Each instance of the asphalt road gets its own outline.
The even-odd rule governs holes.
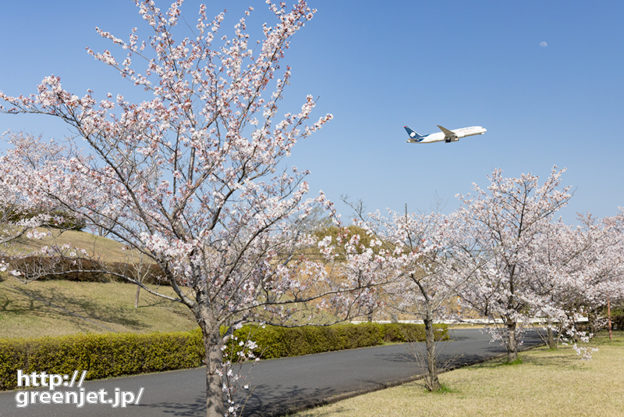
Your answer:
[[[247,401],[243,415],[251,417],[280,415],[290,410],[303,408],[322,403],[330,399],[373,390],[411,380],[425,372],[424,362],[415,357],[424,354],[424,343],[414,343],[365,348],[262,361],[242,366],[241,372],[250,388],[245,395]],[[131,416],[205,416],[203,406],[205,385],[203,368],[84,382],[85,391],[97,391],[105,388],[112,397],[116,389],[137,393],[143,388],[139,405],[131,405],[126,408],[113,408],[109,405],[86,404],[80,408],[73,405],[39,404],[18,408],[16,397],[18,391],[0,392],[0,417],[16,417]],[[504,353],[505,349],[501,345],[489,343],[489,335],[473,329],[451,330],[452,341],[438,343],[439,363],[446,368],[457,367],[475,363]],[[525,334],[523,349],[542,344],[535,332]]]

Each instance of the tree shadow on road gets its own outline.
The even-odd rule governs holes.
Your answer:
[[[185,417],[202,417],[206,416],[205,399],[204,395],[200,395],[191,403],[169,402],[163,402],[143,404],[136,406],[145,409],[153,409],[154,411],[147,412],[146,415],[167,415]]]
[[[314,389],[302,388],[296,385],[281,385],[275,386],[257,385],[247,400],[245,406],[241,415],[247,417],[259,417],[282,416],[295,410],[310,408],[326,404],[330,398],[338,393],[332,388],[318,388]]]
[[[299,410],[327,404],[327,399],[337,394],[333,389],[305,389],[298,386],[281,385],[269,387],[265,385],[258,385],[246,398],[242,394],[238,396],[237,402],[246,404],[240,414],[244,417],[264,417],[283,416],[294,410]],[[151,409],[146,415],[167,415],[181,417],[205,417],[205,399],[203,395],[199,395],[191,403],[167,402],[144,403],[138,406],[146,410]]]

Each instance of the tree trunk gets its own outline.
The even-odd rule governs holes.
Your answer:
[[[608,324],[608,328],[609,340],[612,340],[612,323],[611,312],[610,297],[607,297],[607,310]]]
[[[564,333],[564,325],[563,321],[560,321],[558,326],[557,333],[556,343],[557,345],[561,342],[563,331]]]
[[[137,287],[135,297],[135,309],[137,309],[138,308],[140,292],[141,287],[137,285]]]
[[[548,320],[547,325],[547,344],[550,349],[557,349],[557,345],[556,341],[554,337],[553,326],[552,321]]]
[[[222,343],[222,339],[219,332],[219,326],[214,323],[208,322],[204,319],[200,323],[205,351],[205,355],[204,359],[206,367],[206,417],[223,417],[225,414],[225,408],[224,393],[222,388],[223,380],[219,373],[222,368],[222,363],[223,359],[221,347]]]
[[[517,323],[515,321],[507,323],[507,362],[511,363],[512,362],[518,359],[516,332]]]
[[[436,391],[441,388],[437,373],[435,347],[435,332],[432,315],[428,307],[424,320],[426,335],[426,352],[427,374],[425,380],[426,388],[430,391]]]
[[[594,334],[595,334],[597,329],[596,322],[596,315],[593,310],[589,310],[587,315],[588,317],[588,327],[587,329],[589,333]]]

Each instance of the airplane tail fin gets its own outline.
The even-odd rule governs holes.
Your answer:
[[[404,126],[404,128],[408,134],[411,141],[421,142],[424,137],[423,136],[414,131],[410,128],[408,126]]]

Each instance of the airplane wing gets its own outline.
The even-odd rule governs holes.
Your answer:
[[[452,140],[456,140],[458,138],[456,134],[452,131],[443,127],[444,126],[438,125],[437,126],[444,134],[446,139]]]

